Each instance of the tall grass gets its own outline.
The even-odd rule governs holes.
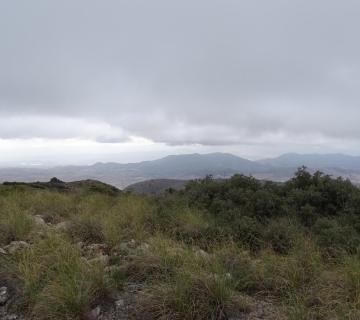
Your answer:
[[[34,223],[27,211],[18,206],[17,204],[9,201],[1,203],[0,212],[0,245],[9,243],[10,241],[19,240],[26,240],[33,229]]]
[[[16,192],[0,191],[0,246],[6,245],[13,240],[24,240],[30,243],[30,247],[8,255],[0,263],[0,283],[3,279],[16,288],[16,302],[35,319],[80,319],[102,299],[111,290],[122,290],[129,283],[135,285],[140,291],[133,302],[136,310],[157,319],[227,319],[232,308],[239,308],[248,314],[252,309],[242,308],[245,300],[256,309],[263,302],[270,304],[275,311],[269,315],[264,311],[264,318],[271,318],[275,313],[292,320],[360,319],[360,259],[355,250],[346,250],[347,244],[339,249],[329,251],[319,237],[324,235],[331,245],[328,234],[336,234],[338,229],[345,230],[341,223],[318,223],[315,228],[303,224],[292,214],[262,218],[246,213],[252,206],[232,211],[230,217],[224,218],[226,207],[235,204],[219,200],[213,205],[220,208],[215,215],[205,208],[184,200],[181,194],[169,194],[156,199],[149,197],[124,193],[114,196],[98,193],[64,193],[53,191],[16,189]],[[107,244],[111,267],[106,269],[92,260],[86,260],[86,249],[82,251],[78,245],[79,240],[86,244],[100,243]],[[34,223],[32,216],[40,214],[50,224],[40,227]],[[55,223],[67,221],[68,227],[62,231],[54,227]],[[239,204],[248,193],[240,192],[236,199]]]
[[[142,275],[138,280],[147,282],[148,285],[144,292],[141,302],[141,308],[155,318],[174,319],[226,319],[225,308],[233,294],[234,284],[231,278],[221,264],[204,256],[198,255],[196,251],[189,249],[186,245],[182,245],[172,240],[167,239],[160,235],[149,240],[151,250],[138,257],[132,262],[131,268],[143,266],[142,269],[136,269],[134,276]],[[130,268],[130,271],[135,271]]]
[[[17,281],[19,300],[23,301],[23,306],[38,319],[80,319],[96,300],[106,293],[107,287],[102,266],[95,264],[91,264],[81,257],[80,251],[67,239],[62,236],[48,234],[46,238],[35,243],[31,247],[20,252],[13,257],[9,269]]]
[[[118,245],[123,241],[129,240],[131,239],[142,240],[151,234],[153,227],[153,222],[152,218],[154,210],[152,200],[147,198],[129,194],[125,194],[118,198],[116,204],[103,216],[103,233],[106,241],[109,245],[114,246]]]

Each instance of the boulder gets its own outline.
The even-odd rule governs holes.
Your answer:
[[[65,183],[61,180],[55,177],[51,178],[49,182],[53,184],[63,184]]]
[[[99,317],[101,313],[101,309],[100,306],[97,306],[97,307],[86,313],[84,317],[87,320],[97,320]]]
[[[33,219],[36,225],[43,226],[47,225],[46,224],[46,223],[42,216],[40,215],[37,215],[33,216]]]
[[[200,250],[195,251],[195,256],[198,258],[206,260],[210,260],[211,259],[211,255],[203,250],[202,249],[198,249]]]

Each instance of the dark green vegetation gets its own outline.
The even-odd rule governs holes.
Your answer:
[[[97,192],[110,195],[115,195],[120,192],[120,190],[110,185],[101,182],[96,180],[86,180],[70,182],[64,182],[54,177],[48,182],[35,182],[31,183],[15,182],[4,182],[2,186],[12,186],[17,187],[16,190],[26,189],[29,188],[46,190],[53,191],[59,191],[71,193],[82,193]]]
[[[165,179],[151,179],[153,180],[148,180],[136,183],[133,184],[125,188],[125,191],[128,191],[141,194],[153,194],[155,195],[160,194],[170,189],[177,190],[182,190],[188,182],[188,180]]]
[[[318,172],[312,175],[302,167],[291,180],[283,184],[259,181],[253,178],[237,175],[227,180],[206,179],[189,182],[183,191],[171,190],[159,196],[138,195],[127,192],[109,192],[108,187],[90,188],[86,182],[75,192],[51,188],[36,188],[30,185],[5,185],[0,188],[0,244],[3,248],[13,240],[22,240],[31,244],[22,249],[1,256],[0,281],[13,289],[16,296],[12,307],[32,315],[37,319],[81,319],[90,310],[104,301],[110,301],[115,293],[126,292],[128,284],[136,284],[138,289],[133,298],[133,318],[137,318],[138,311],[144,319],[226,319],[232,317],[242,319],[360,319],[360,190],[348,181],[331,178]],[[89,252],[93,243],[101,243],[105,253],[94,257]],[[41,224],[34,218],[40,215],[47,224]]]

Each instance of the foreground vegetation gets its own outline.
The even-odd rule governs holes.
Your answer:
[[[183,191],[169,191],[157,197],[120,192],[102,185],[74,189],[60,188],[62,182],[54,181],[53,188],[37,188],[25,185],[5,185],[0,187],[0,247],[5,248],[14,241],[25,241],[21,249],[0,254],[0,285],[7,285],[16,297],[9,307],[37,319],[83,319],[97,305],[105,304],[126,291],[129,284],[135,286],[130,317],[138,319],[248,319],[340,319],[360,319],[360,190],[348,181],[333,179],[318,172],[312,175],[301,167],[293,179],[283,184],[259,181],[253,178],[237,175],[228,180],[217,180],[210,178],[189,182]]]

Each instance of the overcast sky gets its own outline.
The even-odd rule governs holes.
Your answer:
[[[135,161],[154,158],[171,153],[225,151],[251,158],[274,156],[284,152],[337,152],[360,154],[360,2],[356,0],[178,0],[60,0],[13,0],[0,2],[0,164],[35,163],[88,163],[98,161]]]

